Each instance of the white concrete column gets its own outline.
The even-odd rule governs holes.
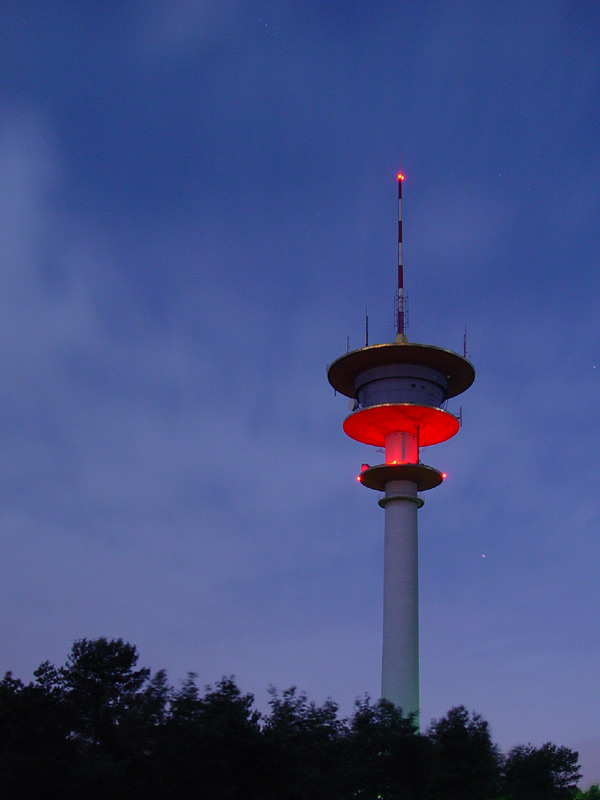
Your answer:
[[[401,432],[393,432],[385,436],[385,462],[389,464],[404,463],[418,463],[419,457],[419,452],[417,436],[415,433]]]
[[[416,482],[399,480],[386,483],[385,497],[379,501],[385,509],[384,587],[382,682],[382,697],[401,707],[405,714],[416,712],[418,724],[419,702],[419,643],[418,620],[418,541],[417,510],[424,503],[417,495]]]

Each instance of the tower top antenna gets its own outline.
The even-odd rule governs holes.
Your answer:
[[[406,315],[406,297],[404,291],[403,264],[403,242],[402,219],[402,184],[405,178],[400,168],[397,175],[398,191],[398,277],[397,300],[396,340],[400,342],[407,342],[406,333],[407,322]]]

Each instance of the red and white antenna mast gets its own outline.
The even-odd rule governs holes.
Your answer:
[[[403,247],[402,224],[402,183],[405,177],[400,170],[397,175],[398,189],[398,284],[397,307],[397,334],[401,336],[405,336],[406,323],[404,286],[403,275]]]

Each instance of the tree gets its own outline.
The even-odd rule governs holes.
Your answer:
[[[477,713],[470,714],[463,705],[450,709],[446,716],[437,721],[432,722],[427,732],[427,736],[433,747],[433,767],[431,776],[429,796],[434,800],[488,800],[496,794],[500,773],[501,758],[497,747],[492,743],[488,723]]]
[[[291,800],[320,797],[336,800],[340,796],[341,760],[341,744],[345,726],[337,718],[338,705],[328,699],[321,707],[309,700],[305,694],[292,687],[285,690],[280,694],[271,686],[270,712],[264,721],[263,732],[266,762],[265,767],[266,785],[264,797]]]
[[[76,754],[69,737],[70,727],[61,690],[55,681],[56,673],[47,661],[36,673],[39,681],[25,685],[8,673],[0,683],[0,773],[2,777],[2,791],[5,797],[17,797],[23,800],[45,796],[66,796],[63,790],[64,776],[73,770]]]
[[[156,785],[161,787],[156,797],[175,797],[179,800],[185,798],[209,797],[215,800],[234,800],[241,797],[249,799],[263,797],[259,785],[260,778],[261,748],[260,714],[253,708],[254,699],[251,694],[242,694],[232,677],[224,677],[214,686],[208,686],[203,697],[198,689],[194,674],[190,673],[180,689],[173,693],[168,720],[164,727],[164,734],[155,754]]]
[[[200,705],[199,721],[202,735],[202,748],[206,785],[214,789],[208,793],[213,797],[219,797],[234,800],[239,797],[250,798],[263,796],[259,790],[261,751],[260,713],[254,709],[254,698],[252,694],[243,694],[232,677],[224,677],[214,686],[208,686]]]
[[[147,668],[135,669],[138,659],[136,647],[120,639],[110,640],[102,637],[94,640],[80,639],[74,643],[65,666],[59,670],[62,687],[73,709],[74,735],[83,745],[100,746],[110,749],[127,714],[134,709],[139,699],[141,689],[148,679],[150,672]]]
[[[139,697],[139,709],[147,727],[152,730],[158,730],[165,726],[168,719],[173,695],[173,688],[168,684],[166,671],[161,669],[157,671],[140,694]]]
[[[386,800],[417,800],[426,796],[426,782],[431,760],[431,750],[429,742],[418,733],[414,715],[405,716],[400,708],[383,699],[373,704],[367,696],[357,700],[352,718],[344,757],[344,768],[349,796],[375,800],[380,797]]]
[[[532,744],[516,746],[509,752],[504,765],[504,792],[507,800],[569,800],[575,796],[576,784],[581,776],[579,771],[578,754],[566,747],[560,747],[549,742],[536,749]]]
[[[593,784],[585,791],[579,789],[575,792],[574,796],[575,800],[600,800],[600,786],[597,784]]]
[[[70,724],[70,739],[77,750],[77,761],[74,769],[69,774],[64,796],[85,796],[90,800],[110,796],[116,800],[131,793],[131,781],[144,772],[143,767],[148,758],[143,737],[144,720],[141,712],[143,688],[151,672],[146,668],[136,669],[138,656],[135,646],[118,639],[108,640],[103,637],[94,640],[80,639],[73,644],[65,665],[57,670]]]

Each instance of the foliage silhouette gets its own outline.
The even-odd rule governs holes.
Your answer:
[[[352,793],[345,796],[376,798],[416,800],[427,796],[432,752],[429,741],[418,733],[414,715],[405,716],[401,710],[386,700],[380,700],[373,704],[367,696],[356,701],[347,739],[346,762],[350,780],[348,788]]]
[[[8,673],[0,683],[0,769],[3,797],[25,800],[42,797],[154,800],[306,800],[320,797],[335,800],[532,800],[596,800],[597,789],[575,793],[579,772],[577,752],[548,743],[537,749],[530,745],[514,747],[504,760],[491,738],[487,721],[462,706],[452,708],[445,717],[433,721],[425,734],[418,733],[414,718],[385,700],[357,699],[351,718],[339,719],[337,706],[331,699],[319,706],[293,687],[282,692],[270,689],[269,711],[262,716],[255,708],[253,695],[242,693],[231,676],[201,691],[192,672],[177,689],[171,686],[163,669],[151,676],[149,668],[138,668],[137,648],[121,639],[76,640],[62,668],[43,661],[28,686]]]
[[[587,791],[577,790],[574,795],[574,800],[600,800],[600,787],[598,784],[594,784],[589,787]]]
[[[427,733],[433,751],[431,788],[429,796],[434,800],[487,800],[496,796],[499,782],[501,761],[499,750],[492,742],[488,724],[481,716],[475,713],[470,714],[464,706],[458,706],[451,709],[446,716],[432,723]]]
[[[504,768],[504,792],[507,800],[567,800],[574,797],[577,782],[581,776],[578,765],[578,755],[565,747],[559,747],[549,742],[536,749],[530,744],[517,746],[508,753]]]

